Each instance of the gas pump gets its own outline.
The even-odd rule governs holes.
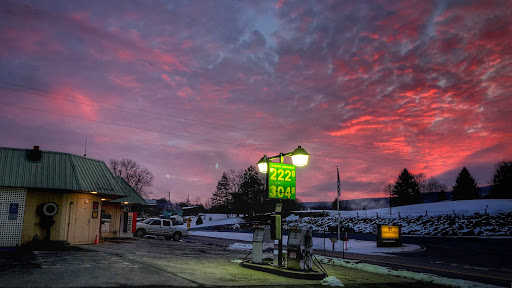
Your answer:
[[[271,235],[270,228],[256,228],[253,235],[253,241],[252,262],[258,264],[262,264],[265,259],[269,259],[272,260],[273,256],[274,243],[271,239]]]
[[[313,266],[312,255],[312,249],[313,245],[312,232],[311,230],[301,229],[290,229],[288,234],[287,253],[287,268],[294,270],[312,270]]]

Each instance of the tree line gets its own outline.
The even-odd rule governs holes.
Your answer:
[[[390,196],[390,206],[399,206],[424,203],[426,194],[432,196],[433,192],[437,194],[437,201],[448,200],[447,195],[448,189],[446,185],[442,184],[434,177],[425,180],[424,174],[419,174],[415,175],[403,168],[394,184],[387,184],[384,189]],[[455,185],[450,190],[451,200],[468,200],[481,198],[480,189],[476,181],[465,166],[463,167],[457,176]],[[495,165],[495,172],[493,178],[493,184],[489,198],[512,198],[512,162],[500,162]]]
[[[244,170],[231,170],[223,173],[217,184],[216,189],[213,193],[211,200],[211,205],[210,212],[219,213],[252,216],[273,212],[275,209],[275,204],[279,201],[275,199],[268,199],[266,192],[266,175],[258,173],[254,166],[250,166]],[[299,200],[283,200],[282,215],[285,217],[290,214],[290,211],[299,210],[305,208]]]

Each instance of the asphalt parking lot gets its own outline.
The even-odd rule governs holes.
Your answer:
[[[288,287],[323,287],[318,280],[302,280],[289,278],[243,268],[232,260],[243,260],[248,253],[244,251],[231,250],[224,246],[190,241],[170,241],[159,239],[137,239],[137,240],[105,242],[95,245],[74,246],[66,251],[34,251],[28,266],[19,265],[5,268],[0,271],[0,282],[2,287],[180,287],[255,287],[259,286]],[[334,266],[324,265],[329,275],[337,277],[347,287],[416,287],[439,287],[432,284]]]

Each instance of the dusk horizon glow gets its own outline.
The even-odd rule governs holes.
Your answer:
[[[512,161],[512,8],[512,1],[380,1],[199,1],[109,1],[105,2],[73,1],[8,1],[0,4],[0,127],[3,135],[0,146],[29,149],[36,145],[45,151],[56,151],[84,155],[87,138],[87,157],[107,162],[111,159],[132,159],[155,174],[151,198],[170,197],[173,203],[198,198],[204,203],[212,195],[223,172],[254,167],[263,155],[271,156],[292,151],[300,145],[311,155],[307,167],[297,167],[297,198],[302,201],[333,201],[336,196],[336,166],[340,169],[342,199],[385,197],[384,186],[395,181],[402,169],[436,178],[450,188],[464,165],[481,186],[492,184],[495,162]]]

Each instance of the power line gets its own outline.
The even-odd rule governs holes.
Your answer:
[[[23,109],[25,109],[67,117],[106,124],[152,132],[157,133],[199,140],[203,140],[215,142],[235,145],[250,146],[250,144],[229,142],[230,141],[224,141],[198,137],[174,133],[165,132],[153,129],[143,128],[117,123],[91,119],[77,116],[47,111],[29,107],[20,106],[4,103],[2,104]],[[315,139],[312,141],[303,141],[303,139],[287,137],[289,138],[278,137],[265,133],[263,137],[269,138],[299,141],[305,144],[317,144],[332,148],[339,148],[339,146],[331,140],[323,139]],[[180,117],[168,115],[160,113],[155,113],[145,110],[118,105],[114,105],[111,107],[105,107],[97,104],[93,104],[97,107],[125,112],[130,112],[122,109],[129,109],[140,113],[160,115],[155,118],[169,118],[169,117],[181,119]],[[1,87],[14,92],[20,92],[29,95],[33,95],[45,98],[46,97],[53,98],[70,102],[92,106],[88,103],[49,95],[44,96],[29,92],[9,87]],[[16,86],[27,89],[37,91],[43,94],[51,94],[52,92],[40,89],[4,82],[0,82],[0,84],[6,85]],[[344,148],[351,148],[355,149],[359,148],[359,145],[355,144],[343,143]],[[232,128],[242,130],[241,132],[249,134],[258,134],[236,127],[224,126],[224,129]],[[365,147],[366,151],[371,150],[378,151],[378,147]],[[204,123],[208,123],[199,120],[187,119],[190,121],[195,121]],[[213,125],[208,126],[209,127],[217,128],[220,126]],[[101,101],[91,100],[90,101],[98,103],[102,103]],[[199,124],[195,124],[193,125],[206,126]],[[53,93],[59,95],[63,94]],[[120,109],[113,107],[119,107]]]
[[[0,102],[2,104],[8,106],[14,107],[20,109],[24,109],[61,116],[94,122],[101,123],[106,125],[110,125],[122,127],[135,129],[143,131],[152,132],[161,134],[187,138],[198,140],[215,142],[241,146],[251,146],[252,144],[243,143],[237,142],[224,141],[206,138],[197,137],[193,136],[174,133],[166,132],[158,130],[138,127],[133,126],[124,124],[91,119],[74,115],[65,114],[38,109],[30,107],[16,105],[3,102]],[[328,143],[302,142],[306,144],[318,144],[332,148],[339,148],[336,144]],[[344,143],[343,145],[348,146],[354,148],[360,148],[357,144]],[[378,149],[374,147],[366,147],[365,149],[366,151],[371,150],[377,151]],[[310,155],[316,155],[314,153]]]
[[[223,141],[211,139],[197,137],[186,135],[166,132],[145,128],[143,128],[122,124],[111,122],[96,120],[78,116],[59,113],[38,109],[29,107],[21,106],[10,104],[4,102],[0,102],[1,104],[12,107],[30,110],[62,116],[83,120],[100,123],[108,125],[112,125],[122,127],[135,129],[162,134],[171,135],[175,136],[207,141],[230,144],[236,145],[249,146],[249,144],[241,143],[236,143],[227,141]]]
[[[4,82],[0,82],[0,84],[5,85],[14,86],[15,88],[2,86],[2,88],[12,91],[45,98],[52,98],[56,99],[89,106],[93,106],[105,109],[109,109],[124,112],[130,112],[134,111],[140,113],[146,114],[153,118],[156,118],[169,120],[172,118],[189,121],[198,123],[187,123],[193,125],[200,126],[219,129],[223,129],[229,131],[239,132],[249,134],[254,134],[259,136],[272,137],[270,138],[280,139],[302,141],[298,138],[288,137],[287,138],[275,136],[269,136],[268,133],[221,124],[213,122],[208,122],[185,117],[181,117],[135,108],[119,105],[109,105],[97,100],[90,99],[91,102],[95,102],[97,104],[93,104],[81,101],[60,97],[52,96],[55,95],[65,96],[63,94],[57,93],[42,89],[35,88],[15,83]],[[36,91],[42,94],[37,94],[33,92],[24,91],[20,88]],[[177,121],[173,121],[180,124],[185,124],[185,122]]]
[[[52,96],[54,94],[62,96],[64,94],[55,93],[45,90],[21,85],[14,83],[0,82],[0,84],[7,85],[16,86],[18,89],[3,86],[2,88],[15,92],[46,98],[52,98],[69,102],[83,104],[83,105],[99,107],[104,109],[108,109],[125,112],[131,112],[123,109],[133,110],[140,113],[158,115],[151,117],[155,118],[166,119],[173,118],[182,119],[179,117],[155,112],[151,112],[146,110],[118,105],[103,106],[98,104],[93,104],[61,97]],[[189,118],[184,118],[185,120],[194,121],[207,124],[188,123],[188,124],[213,128],[219,128],[230,131],[231,127],[240,131],[235,131],[264,137],[267,139],[278,139],[298,141],[305,144],[313,144],[315,143],[333,147],[332,140],[322,139],[315,139],[314,142],[309,141],[305,141],[302,139],[291,137],[281,137],[262,132],[251,132],[251,130],[230,126],[220,126],[206,122]],[[42,95],[22,90],[20,88],[36,91],[46,95]],[[90,101],[103,104],[103,102],[91,99]],[[175,123],[186,124],[183,122],[174,121]],[[183,137],[194,138],[191,136],[183,135]],[[173,134],[172,135],[178,136],[181,134]],[[48,113],[58,114],[59,113],[49,112]],[[159,133],[158,131],[152,130],[151,131]],[[228,142],[219,141],[226,144]],[[65,117],[70,115],[61,115]],[[195,139],[204,139],[195,137]],[[44,110],[39,112],[45,112]],[[328,141],[327,143],[322,141]]]

